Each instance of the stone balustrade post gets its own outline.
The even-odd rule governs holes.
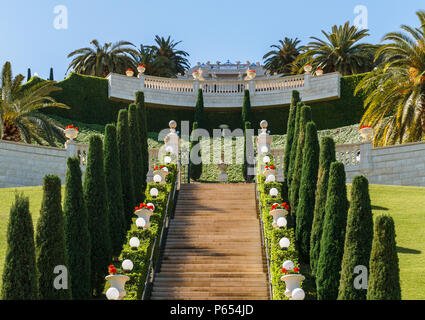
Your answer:
[[[255,84],[254,80],[249,80],[248,85],[249,90],[250,94],[250,95],[254,95],[255,93]]]
[[[311,74],[309,73],[305,73],[304,76],[304,90],[309,90],[311,87]]]
[[[140,81],[140,89],[142,92],[145,88],[145,77],[144,73],[140,73],[139,72],[138,77]]]
[[[65,143],[65,148],[67,152],[67,158],[72,157],[77,157],[78,155],[78,147],[76,142],[72,140],[67,140]]]
[[[257,139],[257,150],[258,154],[266,153],[270,153],[271,151],[271,137],[268,133],[267,131],[268,123],[266,120],[264,120],[260,122],[261,132],[258,136]],[[267,152],[263,152],[262,148],[266,147],[267,148]]]
[[[200,89],[200,82],[197,78],[195,81],[194,79],[194,94],[198,95],[196,94],[198,94],[198,90]]]
[[[360,171],[367,177],[369,173],[373,171],[372,150],[372,143],[373,142],[370,141],[363,143],[360,146]]]

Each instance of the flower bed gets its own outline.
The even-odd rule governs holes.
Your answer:
[[[281,195],[282,189],[282,184],[277,182],[266,183],[262,170],[264,165],[262,161],[264,155],[260,155],[257,161],[257,190],[259,195],[260,207],[260,213],[264,230],[263,231],[264,235],[267,240],[268,257],[270,265],[270,274],[273,292],[273,300],[289,300],[285,295],[285,283],[280,279],[284,275],[282,272],[282,265],[284,261],[290,260],[294,262],[295,266],[299,266],[298,261],[298,253],[295,248],[295,230],[291,227],[291,223],[288,223],[288,227],[284,228],[276,229],[273,226],[273,218],[270,214],[270,208],[276,203],[284,204],[287,199],[282,199]],[[290,240],[290,246],[286,249],[281,249],[279,242],[284,236]],[[279,190],[279,195],[276,197],[271,197],[269,193],[271,188],[275,188]],[[268,154],[271,160],[268,165],[274,165],[273,154]],[[293,218],[290,214],[288,220],[288,221]]]
[[[160,185],[153,183],[147,183],[145,203],[152,203],[155,207],[154,214],[151,216],[149,228],[142,230],[138,230],[134,222],[132,228],[127,234],[127,239],[120,256],[120,262],[128,259],[133,262],[134,266],[132,271],[125,274],[131,278],[126,285],[126,290],[127,294],[123,300],[140,300],[142,299],[146,278],[149,271],[150,260],[153,249],[153,268],[156,265],[159,251],[159,240],[163,227],[163,223],[165,215],[169,216],[173,209],[173,196],[177,175],[177,168],[176,164],[167,164],[169,172],[166,179],[166,184]],[[131,248],[129,242],[134,236],[140,240],[140,246],[136,249]],[[151,197],[150,192],[151,188],[156,188],[159,192],[158,197]],[[169,197],[170,199],[168,210],[166,210]],[[133,222],[137,219],[133,217]]]

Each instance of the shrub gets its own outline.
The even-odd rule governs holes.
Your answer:
[[[143,182],[143,191],[146,187],[146,182],[147,174],[149,170],[149,162],[148,139],[148,123],[147,119],[148,117],[147,113],[147,109],[145,105],[145,100],[143,92],[140,91],[136,93],[136,109],[139,116],[139,121],[140,135],[142,154],[143,164],[143,172],[141,178]]]
[[[75,300],[89,300],[92,296],[90,270],[90,236],[88,226],[88,215],[83,193],[82,182],[82,175],[80,167],[80,161],[77,157],[68,159],[67,164],[68,168],[66,176],[66,182],[64,202],[64,223],[66,250],[68,258],[69,274],[72,281],[72,298]]]
[[[121,166],[119,160],[119,155],[116,134],[116,129],[114,125],[110,124],[105,127],[104,148],[104,165],[105,175],[106,197],[106,205],[109,216],[109,228],[111,239],[112,255],[117,258],[121,251],[123,242],[126,234],[126,221],[124,215],[124,209],[121,176]]]
[[[130,226],[133,213],[136,202],[135,200],[133,176],[133,170],[132,157],[130,145],[130,136],[128,124],[128,114],[127,110],[122,109],[119,113],[118,117],[117,130],[117,139],[119,156],[119,160],[121,168],[121,182],[123,191],[123,195],[124,215],[126,223],[126,230],[128,230]]]
[[[112,256],[111,242],[111,238],[109,230],[109,215],[107,211],[106,200],[106,193],[104,169],[103,149],[101,137],[97,135],[90,136],[89,146],[89,150],[87,158],[87,167],[84,182],[84,196],[87,205],[90,237],[91,241],[91,284],[95,295],[99,295],[102,293],[105,273],[105,269]]]
[[[37,231],[35,239],[37,274],[39,293],[39,298],[43,300],[62,300],[71,298],[70,281],[68,281],[68,289],[61,289],[59,290],[54,287],[54,281],[57,276],[54,272],[56,266],[64,266],[68,267],[64,230],[64,218],[61,205],[61,182],[59,177],[52,175],[46,175],[43,180],[43,195],[40,215],[37,226]]]
[[[295,117],[295,125],[293,138],[292,145],[290,151],[290,155],[288,173],[287,181],[288,185],[288,199],[290,199],[290,191],[291,193],[290,187],[292,182],[292,178],[295,165],[296,154],[298,143],[299,131],[300,125],[299,127],[301,112],[301,108],[305,105],[301,102],[300,101],[297,105],[295,112],[296,112]]]
[[[334,140],[330,137],[325,137],[321,139],[318,178],[315,199],[314,215],[311,234],[310,245],[310,262],[311,272],[314,277],[320,252],[320,244],[322,233],[324,217],[325,217],[325,209],[327,197],[329,174],[331,163],[335,161],[335,145]]]
[[[252,147],[252,141],[247,141],[247,137],[246,134],[247,130],[251,129],[251,122],[245,122],[244,125],[244,162],[242,168],[243,175],[246,182],[249,183],[253,180],[253,176],[249,174],[251,169],[253,168],[253,165],[248,162],[248,158],[249,156],[254,154],[254,151]]]
[[[38,296],[34,234],[33,224],[29,208],[29,199],[22,194],[15,194],[15,200],[11,207],[7,231],[7,247],[3,273],[2,278],[2,298],[5,300],[36,300]]]
[[[302,174],[299,195],[299,202],[296,215],[296,230],[295,234],[299,253],[301,260],[307,263],[309,262],[310,244],[311,231],[312,227],[314,212],[315,196],[318,172],[319,158],[319,145],[316,127],[313,121],[306,124],[305,143],[303,154]]]
[[[338,290],[340,278],[341,265],[343,254],[347,217],[348,203],[346,191],[346,181],[344,165],[338,161],[331,164],[330,171],[326,206],[326,210],[321,241],[319,258],[316,271],[317,298],[320,300],[336,300],[338,295]]]
[[[306,125],[311,119],[311,108],[308,106],[302,106],[301,110],[299,122],[299,130],[298,141],[296,149],[296,154],[292,176],[291,180],[290,191],[290,197],[291,211],[296,214],[298,205],[299,195],[300,182],[302,173],[303,155],[305,139]]]
[[[194,113],[194,122],[197,122],[199,127],[202,128],[206,127],[205,126],[205,124],[204,117],[205,119],[204,112],[204,106],[203,93],[202,89],[199,89],[198,91],[198,95]]]
[[[190,178],[196,181],[201,177],[202,173],[202,162],[198,164],[195,164],[191,158],[190,163]],[[201,143],[201,139],[199,138],[195,140],[197,141],[192,140],[190,143],[190,152],[192,156],[192,149],[197,145]],[[192,130],[192,134],[197,128],[198,130],[198,124],[195,120],[195,122],[193,122]],[[199,155],[200,159],[202,157],[201,150],[200,148],[199,150]]]
[[[363,176],[357,176],[353,179],[351,191],[351,201],[348,213],[345,243],[341,270],[341,276],[338,299],[341,300],[366,300],[366,290],[362,290],[354,287],[354,282],[356,275],[354,272],[355,267],[360,265],[367,266],[369,262],[373,235],[373,220],[368,185],[368,180]]]
[[[142,156],[142,151],[141,147],[142,145],[140,137],[140,132],[141,132],[137,115],[136,106],[135,104],[130,104],[128,111],[128,115],[129,117],[128,122],[129,126],[130,146],[130,151],[132,155],[132,161],[133,169],[132,167],[134,188],[135,199],[136,203],[142,202],[143,198],[143,187],[145,183],[146,177],[143,176],[143,170],[144,164]]]
[[[396,246],[394,221],[391,216],[385,215],[381,215],[376,218],[375,223],[370,262],[369,267],[369,277],[367,295],[367,300],[401,300],[401,292],[399,274],[399,265]]]
[[[245,123],[248,122],[252,123],[252,112],[250,98],[250,94],[249,90],[245,90],[244,93],[244,97],[242,109],[242,128],[246,127],[245,126]]]

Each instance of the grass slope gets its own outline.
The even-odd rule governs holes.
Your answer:
[[[422,203],[425,196],[425,188],[412,187],[371,185],[370,190],[374,215],[385,213],[392,215],[395,221],[397,238],[396,238],[400,263],[400,274],[403,299],[425,300],[425,292],[423,289],[425,286],[425,242],[423,241],[425,234],[425,225],[423,222],[424,216]],[[35,225],[38,219],[41,202],[42,191],[41,187],[30,187],[28,188],[8,188],[0,189],[0,275],[2,275],[6,249],[6,238],[8,217],[10,208],[14,198],[15,189],[21,191],[30,198],[30,208]]]

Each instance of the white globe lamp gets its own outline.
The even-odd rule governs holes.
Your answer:
[[[281,216],[278,220],[277,218],[277,222],[276,222],[278,227],[280,228],[284,227],[283,228],[287,226],[287,222],[286,218],[282,217]]]
[[[287,270],[293,270],[295,267],[294,262],[290,260],[286,260],[288,261],[283,262],[282,267],[283,268]]]
[[[110,287],[106,292],[106,296],[108,300],[119,300],[120,296],[120,294],[119,290],[113,287]]]
[[[262,154],[267,153],[269,152],[269,150],[267,146],[263,146],[261,149],[261,153],[264,153]]]
[[[269,175],[266,179],[266,183],[276,182],[274,181],[276,181],[276,177],[273,175]]]
[[[155,205],[152,203],[147,203],[147,206],[152,206],[153,208],[153,212],[155,209]]]
[[[269,156],[265,156],[264,158],[263,156],[263,162],[266,164],[270,162],[271,160]]]
[[[173,153],[173,148],[171,146],[167,146],[169,147],[166,147],[166,152],[169,153]]]
[[[167,156],[165,156],[164,159],[164,163],[166,164],[170,164],[172,161],[171,157]]]
[[[131,247],[132,248],[134,249],[139,247],[140,245],[140,240],[136,237],[134,237],[130,239],[129,243]]]
[[[153,177],[155,183],[159,183],[163,180],[162,179],[161,175],[155,175],[154,178]]]
[[[282,249],[287,248],[290,246],[290,240],[287,238],[286,237],[282,238],[279,242],[279,244]]]
[[[278,189],[274,188],[271,188],[269,193],[272,197],[276,197],[277,196],[279,192],[278,193]]]
[[[158,189],[156,188],[152,188],[150,191],[150,195],[155,198],[158,197],[159,193]]]
[[[144,228],[146,224],[146,223],[145,219],[141,218],[138,218],[136,221],[136,226],[140,229]]]
[[[292,291],[292,295],[291,300],[304,300],[305,296],[305,294],[304,290],[300,288],[297,288]]]
[[[122,262],[122,267],[124,271],[129,271],[133,270],[134,266],[132,261],[128,259],[127,259]]]

